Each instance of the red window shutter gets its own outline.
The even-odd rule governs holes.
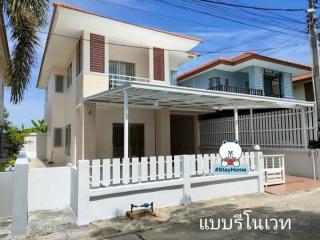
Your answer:
[[[163,49],[155,48],[153,50],[154,74],[154,78],[155,80],[159,80],[164,81],[164,51]]]
[[[92,34],[90,34],[90,71],[95,72],[105,73],[105,37],[100,35]]]

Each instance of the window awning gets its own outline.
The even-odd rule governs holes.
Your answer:
[[[123,104],[124,100],[124,90],[127,92],[129,105],[144,107],[167,108],[174,110],[201,112],[213,112],[216,110],[220,110],[233,109],[236,104],[238,109],[247,109],[251,108],[255,109],[268,108],[291,108],[314,107],[314,102],[310,102],[291,99],[278,98],[262,96],[225,92],[192,88],[178,86],[174,86],[162,84],[157,84],[141,82],[129,82],[118,87],[90,96],[85,98],[84,101],[97,102],[116,104]]]

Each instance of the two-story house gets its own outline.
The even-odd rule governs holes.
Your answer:
[[[249,106],[254,108],[305,107],[313,106],[312,103],[292,99],[292,89],[283,88],[278,84],[287,83],[292,74],[300,74],[310,70],[309,67],[281,61],[252,59],[248,61],[239,60],[240,65],[226,64],[219,71],[225,73],[239,71],[234,77],[231,73],[220,79],[214,78],[209,86],[206,78],[203,88],[196,88],[201,81],[180,80],[185,86],[177,86],[175,77],[179,66],[196,56],[191,50],[200,43],[201,39],[112,19],[61,3],[55,3],[47,41],[38,80],[37,87],[46,90],[45,119],[48,125],[47,142],[47,159],[57,164],[75,163],[82,159],[98,159],[105,158],[153,156],[184,154],[193,154],[199,151],[200,139],[198,115],[232,108],[236,117],[238,113],[236,109],[243,109]],[[221,92],[220,85],[226,85],[228,77],[230,86],[236,85],[241,89],[245,86],[255,90],[253,95],[243,94],[243,90],[236,94],[230,91]],[[259,62],[266,63],[265,68],[275,70],[264,74],[271,83],[262,81],[264,75]],[[267,89],[269,96],[285,96],[289,98],[266,97],[260,90]],[[239,138],[237,121],[235,121],[234,138]],[[284,81],[280,80],[278,71],[284,70]],[[208,90],[215,88],[219,91]]]
[[[103,103],[88,103],[82,104],[85,98],[114,88],[126,81],[150,82],[169,86],[176,74],[178,67],[194,55],[190,50],[202,41],[197,38],[137,25],[97,15],[78,8],[55,2],[54,9],[37,87],[46,90],[45,119],[48,125],[47,142],[47,159],[57,164],[70,162],[87,157],[114,157],[123,155],[123,145],[124,131],[122,109],[117,103],[107,105]],[[162,152],[164,154],[170,152],[170,140],[166,130],[162,130],[166,121],[170,121],[168,111],[164,110],[151,111],[138,107],[130,112],[130,128],[128,136],[131,140],[130,151],[131,156],[151,155]]]
[[[220,58],[187,72],[179,76],[177,81],[179,86],[184,86],[221,91],[230,92],[241,93],[253,95],[258,95],[283,98],[294,98],[294,94],[292,80],[293,77],[310,72],[312,67],[304,65],[269,57],[252,52],[248,52],[233,58]]]
[[[278,99],[293,99],[313,102],[313,98],[311,78],[311,67],[305,65],[261,55],[254,52],[248,52],[232,58],[219,58],[182,74],[177,79],[177,84],[181,86],[225,92],[256,96],[257,98],[261,96]],[[312,109],[304,109],[294,106],[289,111],[287,107],[276,107],[256,108],[249,105],[248,107],[240,112],[240,142],[243,147],[247,147],[251,149],[255,144],[259,144],[264,150],[270,148],[307,148],[308,142],[315,138],[315,122]],[[199,117],[201,128],[201,136],[200,147],[218,147],[224,139],[233,139],[233,135],[229,133],[234,131],[231,123],[234,115],[233,111],[219,111],[208,114],[204,114]],[[287,134],[290,130],[294,133]],[[305,126],[303,132],[301,126]]]

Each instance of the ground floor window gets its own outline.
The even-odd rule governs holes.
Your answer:
[[[71,140],[71,124],[70,124],[66,126],[65,129],[65,154],[70,156]]]
[[[62,145],[62,139],[63,129],[61,128],[54,128],[53,137],[54,147],[61,147]]]
[[[129,157],[140,157],[144,156],[144,124],[129,124]],[[124,124],[122,123],[113,123],[113,157],[123,157],[124,147]]]

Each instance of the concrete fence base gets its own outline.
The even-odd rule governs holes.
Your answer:
[[[28,160],[25,158],[18,158],[15,164],[13,175],[13,194],[12,201],[13,199],[12,216],[12,236],[22,236],[27,233],[28,219]]]
[[[136,183],[128,183],[125,177],[127,173],[125,164],[129,164],[127,159],[122,160],[122,170],[115,164],[114,168],[124,172],[121,174],[113,171],[114,177],[121,175],[123,183],[118,182],[118,178],[113,180],[118,184],[102,187],[95,181],[100,181],[100,172],[109,173],[110,163],[97,160],[79,160],[78,165],[77,174],[75,178],[78,184],[76,193],[77,199],[74,199],[73,209],[77,217],[77,224],[84,225],[96,220],[112,218],[125,215],[130,209],[131,204],[138,205],[153,202],[155,208],[161,208],[194,202],[202,200],[208,200],[213,198],[230,196],[242,194],[250,194],[259,192],[264,193],[264,170],[262,152],[258,152],[253,155],[255,163],[255,170],[250,171],[248,175],[212,175],[209,171],[207,175],[199,175],[195,176],[191,174],[191,160],[190,155],[184,155],[180,156],[181,168],[181,175],[177,176],[168,180],[157,180],[150,175],[149,177],[154,180]],[[155,164],[155,159],[150,159],[150,164]],[[98,179],[95,179],[94,173],[98,174]],[[179,162],[175,160],[175,165]],[[153,169],[150,168],[150,174]],[[136,163],[131,163],[136,166]]]
[[[21,236],[27,234],[28,218],[28,212],[41,210],[62,209],[70,206],[74,210],[78,225],[84,225],[99,219],[105,219],[124,215],[130,208],[131,203],[140,205],[145,202],[154,202],[155,208],[159,208],[189,203],[197,201],[240,194],[263,192],[263,168],[262,159],[258,153],[254,156],[255,166],[249,175],[239,176],[213,175],[209,172],[205,175],[193,175],[194,167],[191,163],[192,159],[189,155],[178,156],[174,159],[175,163],[182,163],[178,170],[171,169],[175,175],[168,179],[156,179],[145,182],[133,184],[128,183],[117,186],[110,186],[102,188],[92,188],[92,179],[90,175],[90,161],[86,160],[79,161],[77,166],[72,166],[48,168],[29,169],[27,158],[19,158],[16,162],[14,172],[6,173],[0,173],[0,216],[12,216],[12,236]],[[167,170],[176,165],[169,164]],[[151,164],[157,164],[154,158]],[[208,160],[203,155],[203,161]],[[156,175],[156,170],[151,173]]]

